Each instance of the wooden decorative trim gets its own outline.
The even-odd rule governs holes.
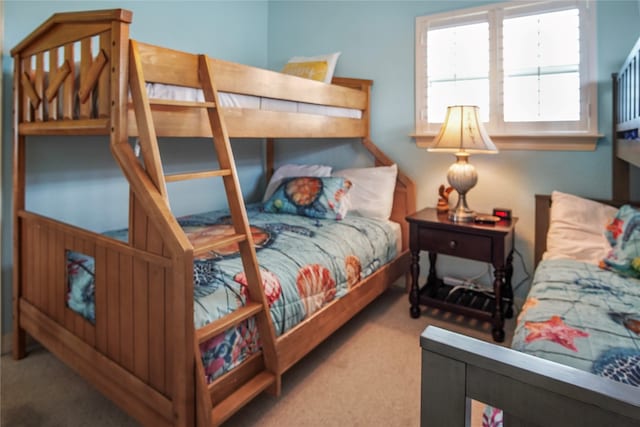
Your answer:
[[[58,93],[60,87],[71,71],[71,67],[68,60],[65,60],[62,66],[57,69],[55,73],[52,73],[53,77],[45,93],[47,100],[50,101],[54,100]]]
[[[93,60],[88,69],[88,72],[79,89],[79,98],[81,103],[84,104],[95,87],[98,82],[98,79],[102,70],[108,61],[108,58],[104,50],[101,50],[99,54]]]
[[[21,77],[21,83],[25,92],[31,103],[34,109],[38,108],[40,104],[41,100],[40,96],[37,93],[31,81],[29,74],[26,72],[24,72]]]

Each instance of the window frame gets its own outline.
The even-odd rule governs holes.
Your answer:
[[[500,149],[543,150],[594,150],[598,139],[604,136],[598,132],[597,67],[597,50],[595,4],[592,0],[574,0],[570,1],[514,1],[490,4],[482,6],[417,17],[415,30],[415,131],[413,135],[419,147],[429,147],[441,124],[427,122],[427,72],[426,53],[427,33],[430,27],[440,28],[447,26],[463,25],[470,22],[481,20],[485,17],[489,25],[489,87],[490,123],[485,123],[488,133]],[[580,19],[580,82],[581,118],[571,126],[572,122],[521,122],[505,123],[503,117],[503,102],[501,98],[503,80],[502,49],[502,19],[512,17],[569,9],[578,7]]]

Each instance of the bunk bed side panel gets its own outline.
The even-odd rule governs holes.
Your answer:
[[[162,251],[158,254],[136,250],[118,241],[23,211],[19,214],[21,227],[21,259],[19,275],[21,277],[19,307],[27,331],[50,348],[49,340],[61,340],[52,346],[59,347],[69,344],[74,344],[63,352],[67,358],[83,360],[94,368],[89,377],[99,384],[111,378],[124,388],[119,393],[143,396],[143,402],[149,411],[156,412],[167,421],[173,418],[171,375],[174,370],[171,353],[174,347],[166,341],[172,310],[171,299],[165,296],[172,290],[172,262]],[[69,277],[73,269],[87,269],[87,266],[68,262],[71,252],[81,253],[92,257],[95,263],[93,274],[95,289],[95,318],[85,317],[69,306]],[[149,290],[144,301],[134,301],[139,288]],[[135,275],[134,264],[141,270],[149,273],[145,276]],[[138,409],[125,404],[124,408],[135,415]],[[140,317],[138,310],[148,315]],[[145,360],[140,361],[141,355],[146,355]],[[104,362],[93,364],[97,359]],[[145,415],[142,420],[152,419]]]

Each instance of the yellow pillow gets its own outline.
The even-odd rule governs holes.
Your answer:
[[[313,61],[309,62],[290,62],[285,65],[282,71],[283,73],[296,76],[324,82],[328,67],[327,62],[325,61]]]
[[[325,83],[331,83],[338,58],[341,53],[339,52],[329,54],[306,57],[299,56],[290,58],[289,60],[282,70],[283,73],[311,79],[324,82]]]

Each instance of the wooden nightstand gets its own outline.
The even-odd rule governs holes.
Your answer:
[[[440,214],[433,208],[426,208],[405,218],[410,224],[410,249],[412,254],[411,269],[412,280],[409,298],[411,304],[410,313],[414,319],[420,316],[420,305],[430,306],[455,312],[487,321],[492,322],[492,335],[495,341],[502,342],[504,338],[504,318],[513,317],[513,293],[511,282],[513,271],[512,261],[516,218],[494,224],[458,223],[449,220],[446,213]],[[454,287],[443,283],[436,273],[436,264],[437,254],[444,254],[467,259],[490,263],[494,268],[493,292],[489,293],[481,291]],[[422,250],[429,252],[429,272],[426,284],[420,289],[418,282],[420,270],[419,263],[420,254]]]

